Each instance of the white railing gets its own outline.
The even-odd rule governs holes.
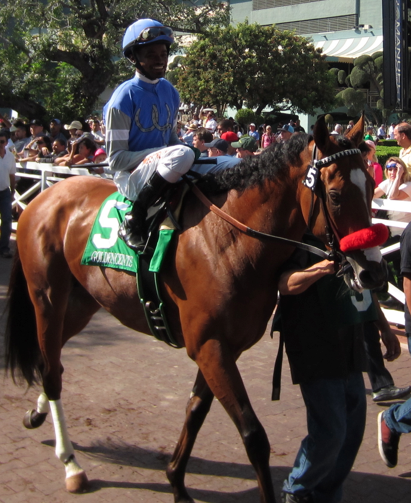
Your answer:
[[[39,191],[43,191],[55,183],[68,177],[81,175],[86,176],[95,176],[99,177],[100,175],[90,173],[86,167],[75,167],[55,166],[49,163],[23,162],[17,164],[17,169],[16,178],[27,178],[33,180],[33,185],[25,192],[21,194],[16,191],[12,207],[20,207],[23,211],[27,205],[25,201],[32,195]]]
[[[400,211],[402,212],[411,213],[411,201],[400,201],[384,199],[374,199],[372,202],[372,209],[383,210]],[[404,325],[404,312],[391,309],[382,308],[383,311],[387,319],[390,323]],[[405,304],[405,296],[403,292],[390,283],[388,283],[388,293],[403,304]],[[374,218],[372,223],[382,223],[390,227],[404,228],[409,224],[406,222],[401,222],[390,220]],[[383,248],[382,247],[381,252],[383,256],[400,249],[400,242]]]

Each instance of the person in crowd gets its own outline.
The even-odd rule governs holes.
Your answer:
[[[193,114],[193,117],[190,122],[190,125],[193,125],[197,127],[198,128],[200,127],[201,123],[200,119],[198,114]]]
[[[188,126],[187,131],[182,137],[182,141],[188,145],[192,147],[193,145],[193,137],[196,131],[197,131],[197,127],[194,125],[192,124]]]
[[[52,147],[52,153],[48,155],[44,155],[43,157],[37,157],[35,160],[40,163],[54,163],[56,159],[68,155],[67,147],[67,143],[66,139],[58,139],[53,142]]]
[[[411,174],[411,124],[403,122],[394,127],[394,138],[399,146],[402,147],[400,151],[399,156],[405,164],[409,173]]]
[[[80,121],[75,120],[71,122],[71,124],[65,126],[65,129],[68,130],[70,136],[69,137],[67,143],[69,147],[70,147],[72,143],[78,139],[78,135],[77,131],[79,131],[81,136],[83,132],[83,126]]]
[[[371,174],[373,177],[377,187],[383,180],[383,171],[382,167],[378,162],[376,154],[376,146],[374,142],[370,140],[366,140],[366,144],[370,147],[370,149],[367,155],[367,164],[373,169]]]
[[[97,149],[97,145],[91,137],[87,137],[81,136],[77,142],[72,142],[72,148],[70,153],[64,156],[55,159],[54,162],[55,165],[66,166],[74,166],[93,162],[94,156]]]
[[[395,123],[391,123],[390,127],[389,125],[388,134],[388,138],[391,139],[395,139],[394,132],[395,127],[396,125]]]
[[[31,136],[31,140],[35,139],[38,135],[45,134],[44,127],[42,121],[41,121],[37,119],[33,119],[29,124],[30,132]]]
[[[272,126],[268,125],[267,124],[265,133],[263,133],[261,140],[261,148],[265,149],[266,148],[271,145],[271,144],[276,143],[276,137],[272,131]]]
[[[331,131],[331,135],[337,136],[342,135],[343,131],[343,128],[341,124],[336,124],[332,132]]]
[[[372,126],[368,126],[366,129],[366,133],[364,137],[364,141],[365,141],[369,140],[374,141],[373,132],[374,132],[374,128]]]
[[[62,125],[60,120],[58,119],[52,119],[50,122],[50,133],[49,131],[48,135],[50,137],[52,144],[56,139],[62,140],[66,140],[67,142],[67,139],[65,135],[62,131]]]
[[[231,142],[231,146],[236,149],[237,155],[238,158],[243,159],[247,157],[254,156],[258,149],[258,146],[255,138],[248,136],[244,135],[236,142]]]
[[[136,68],[135,76],[117,87],[108,103],[104,108],[104,117],[106,124],[106,142],[109,159],[109,173],[114,172],[114,181],[120,193],[133,202],[131,210],[126,216],[119,230],[119,235],[128,246],[138,251],[144,249],[146,240],[145,222],[148,208],[174,183],[178,181],[191,167],[195,159],[195,154],[193,150],[179,141],[176,132],[176,126],[180,103],[179,93],[165,78],[170,47],[174,40],[172,29],[155,20],[149,19],[140,19],[127,28],[123,40],[123,54]]]
[[[18,154],[23,152],[24,147],[31,141],[29,133],[29,129],[28,126],[21,121],[16,121],[14,125],[16,127],[15,136],[15,145],[16,151]]]
[[[252,122],[249,126],[248,136],[254,138],[257,144],[258,146],[259,144],[260,136],[257,130],[256,129],[256,125],[253,123]]]
[[[222,139],[228,142],[229,146],[228,147],[227,155],[234,157],[236,156],[236,150],[232,145],[232,143],[237,142],[238,142],[239,138],[237,134],[232,131],[228,131],[221,134],[221,139]]]
[[[217,126],[217,132],[220,137],[221,138],[223,134],[227,133],[228,132],[233,132],[233,121],[229,119],[225,119],[221,121],[220,121]]]
[[[335,503],[342,500],[342,486],[352,467],[362,441],[366,417],[366,396],[362,372],[366,369],[365,351],[363,337],[363,324],[378,319],[370,291],[365,289],[360,295],[347,288],[342,277],[335,276],[334,263],[327,260],[317,261],[318,257],[303,250],[296,250],[281,270],[278,286],[280,297],[276,312],[273,329],[280,331],[285,344],[294,384],[299,384],[307,411],[307,425],[308,435],[303,439],[292,470],[283,486],[282,499],[284,503],[307,502]],[[324,249],[322,242],[310,234],[306,234],[304,242]]]
[[[305,129],[301,126],[300,121],[298,118],[295,122],[294,129],[295,132],[300,132],[305,133]]]
[[[94,142],[98,145],[104,145],[105,143],[105,138],[101,130],[101,127],[100,122],[98,119],[94,118],[90,123],[91,132],[93,136]]]
[[[411,176],[408,172],[404,163],[399,157],[390,157],[385,164],[385,172],[386,180],[382,181],[374,191],[374,197],[379,198],[386,194],[387,199],[396,200],[404,200],[411,201]],[[397,282],[389,267],[389,281],[402,290],[402,277],[400,273],[400,255],[398,251],[385,255],[386,262],[392,262],[394,271],[397,277]],[[389,220],[404,222],[411,222],[411,213],[388,210],[387,215]],[[390,227],[390,237],[385,245],[388,246],[399,242],[403,229],[398,227]]]
[[[213,136],[211,132],[206,130],[207,129],[202,128],[202,129],[197,130],[193,137],[193,146],[199,150],[201,152],[200,157],[208,157],[208,150],[206,146],[206,143],[211,143],[213,140]]]
[[[350,120],[347,126],[346,131],[347,132],[349,132],[354,126],[354,121],[352,120]]]
[[[11,137],[12,136],[10,130],[6,128],[4,128],[4,131],[6,135],[8,141],[6,147],[15,157],[16,155],[16,150],[15,145]]]
[[[283,143],[289,140],[294,132],[294,128],[288,124],[287,124],[283,126],[278,130],[279,132],[279,143]]]
[[[93,160],[94,163],[97,164],[105,162],[107,158],[107,154],[105,150],[101,148],[100,148],[95,151],[95,152]]]
[[[50,138],[46,133],[41,133],[33,139],[25,146],[23,156],[19,158],[19,162],[36,162],[36,158],[48,156],[52,151],[52,147],[51,143]]]
[[[398,462],[398,455],[399,443],[401,435],[411,432],[411,397],[403,403],[394,403],[390,408],[379,413],[377,422],[378,424],[378,446],[380,455],[385,464],[391,468],[395,467]],[[400,247],[401,257],[401,272],[403,276],[405,299],[405,330],[408,341],[408,347],[411,354],[411,346],[410,342],[411,336],[411,234],[411,225],[408,224],[401,237]]]
[[[4,130],[0,130],[0,216],[1,220],[0,229],[0,257],[5,258],[11,258],[12,256],[9,245],[12,227],[12,202],[14,197],[15,185],[16,161],[14,156],[6,147],[8,141]]]
[[[206,121],[204,127],[213,134],[214,134],[217,128],[217,122],[215,118],[215,115],[213,111],[209,111],[207,115]]]
[[[207,147],[208,151],[208,157],[211,157],[226,156],[228,153],[229,144],[226,140],[222,139],[215,139],[210,143],[206,143],[205,146]]]
[[[381,124],[377,131],[377,135],[378,139],[382,140],[386,138],[386,133],[384,124]]]

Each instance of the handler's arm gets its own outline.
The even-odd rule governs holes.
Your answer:
[[[293,270],[284,272],[280,277],[278,287],[279,291],[281,295],[296,295],[302,293],[306,290],[313,284],[321,278],[329,274],[334,274],[334,262],[328,260],[324,260],[305,269],[299,270]]]

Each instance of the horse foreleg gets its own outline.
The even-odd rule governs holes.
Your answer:
[[[167,468],[166,474],[173,489],[175,503],[193,503],[193,499],[188,495],[184,481],[187,464],[198,433],[210,409],[214,395],[205,381],[201,371],[199,371],[186,410],[186,419],[178,442],[172,458]]]
[[[51,400],[49,401],[55,432],[56,443],[55,450],[56,456],[62,461],[65,467],[66,475],[66,488],[69,492],[76,493],[86,492],[89,486],[87,476],[76,460],[73,447],[69,437],[62,405],[60,398],[59,400]]]
[[[223,406],[235,424],[241,436],[249,459],[256,471],[260,494],[261,503],[275,503],[275,499],[269,466],[270,446],[265,430],[259,421],[252,407],[232,352],[221,340],[210,339],[199,348],[193,356],[204,376],[211,390]]]
[[[49,400],[44,392],[40,394],[37,402],[37,406],[35,410],[31,410],[27,411],[24,417],[23,422],[24,426],[28,429],[32,429],[40,427],[44,422],[50,409],[49,404]]]

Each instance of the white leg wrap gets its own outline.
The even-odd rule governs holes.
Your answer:
[[[36,411],[39,413],[47,413],[50,411],[49,402],[49,401],[45,393],[43,392],[39,397],[37,402],[37,406]]]
[[[52,400],[49,402],[52,415],[53,423],[55,431],[56,443],[56,449],[55,447],[56,456],[65,464],[66,474],[66,478],[70,477],[78,473],[83,471],[82,469],[75,459],[74,452],[68,433],[67,429],[61,400],[52,401]]]

